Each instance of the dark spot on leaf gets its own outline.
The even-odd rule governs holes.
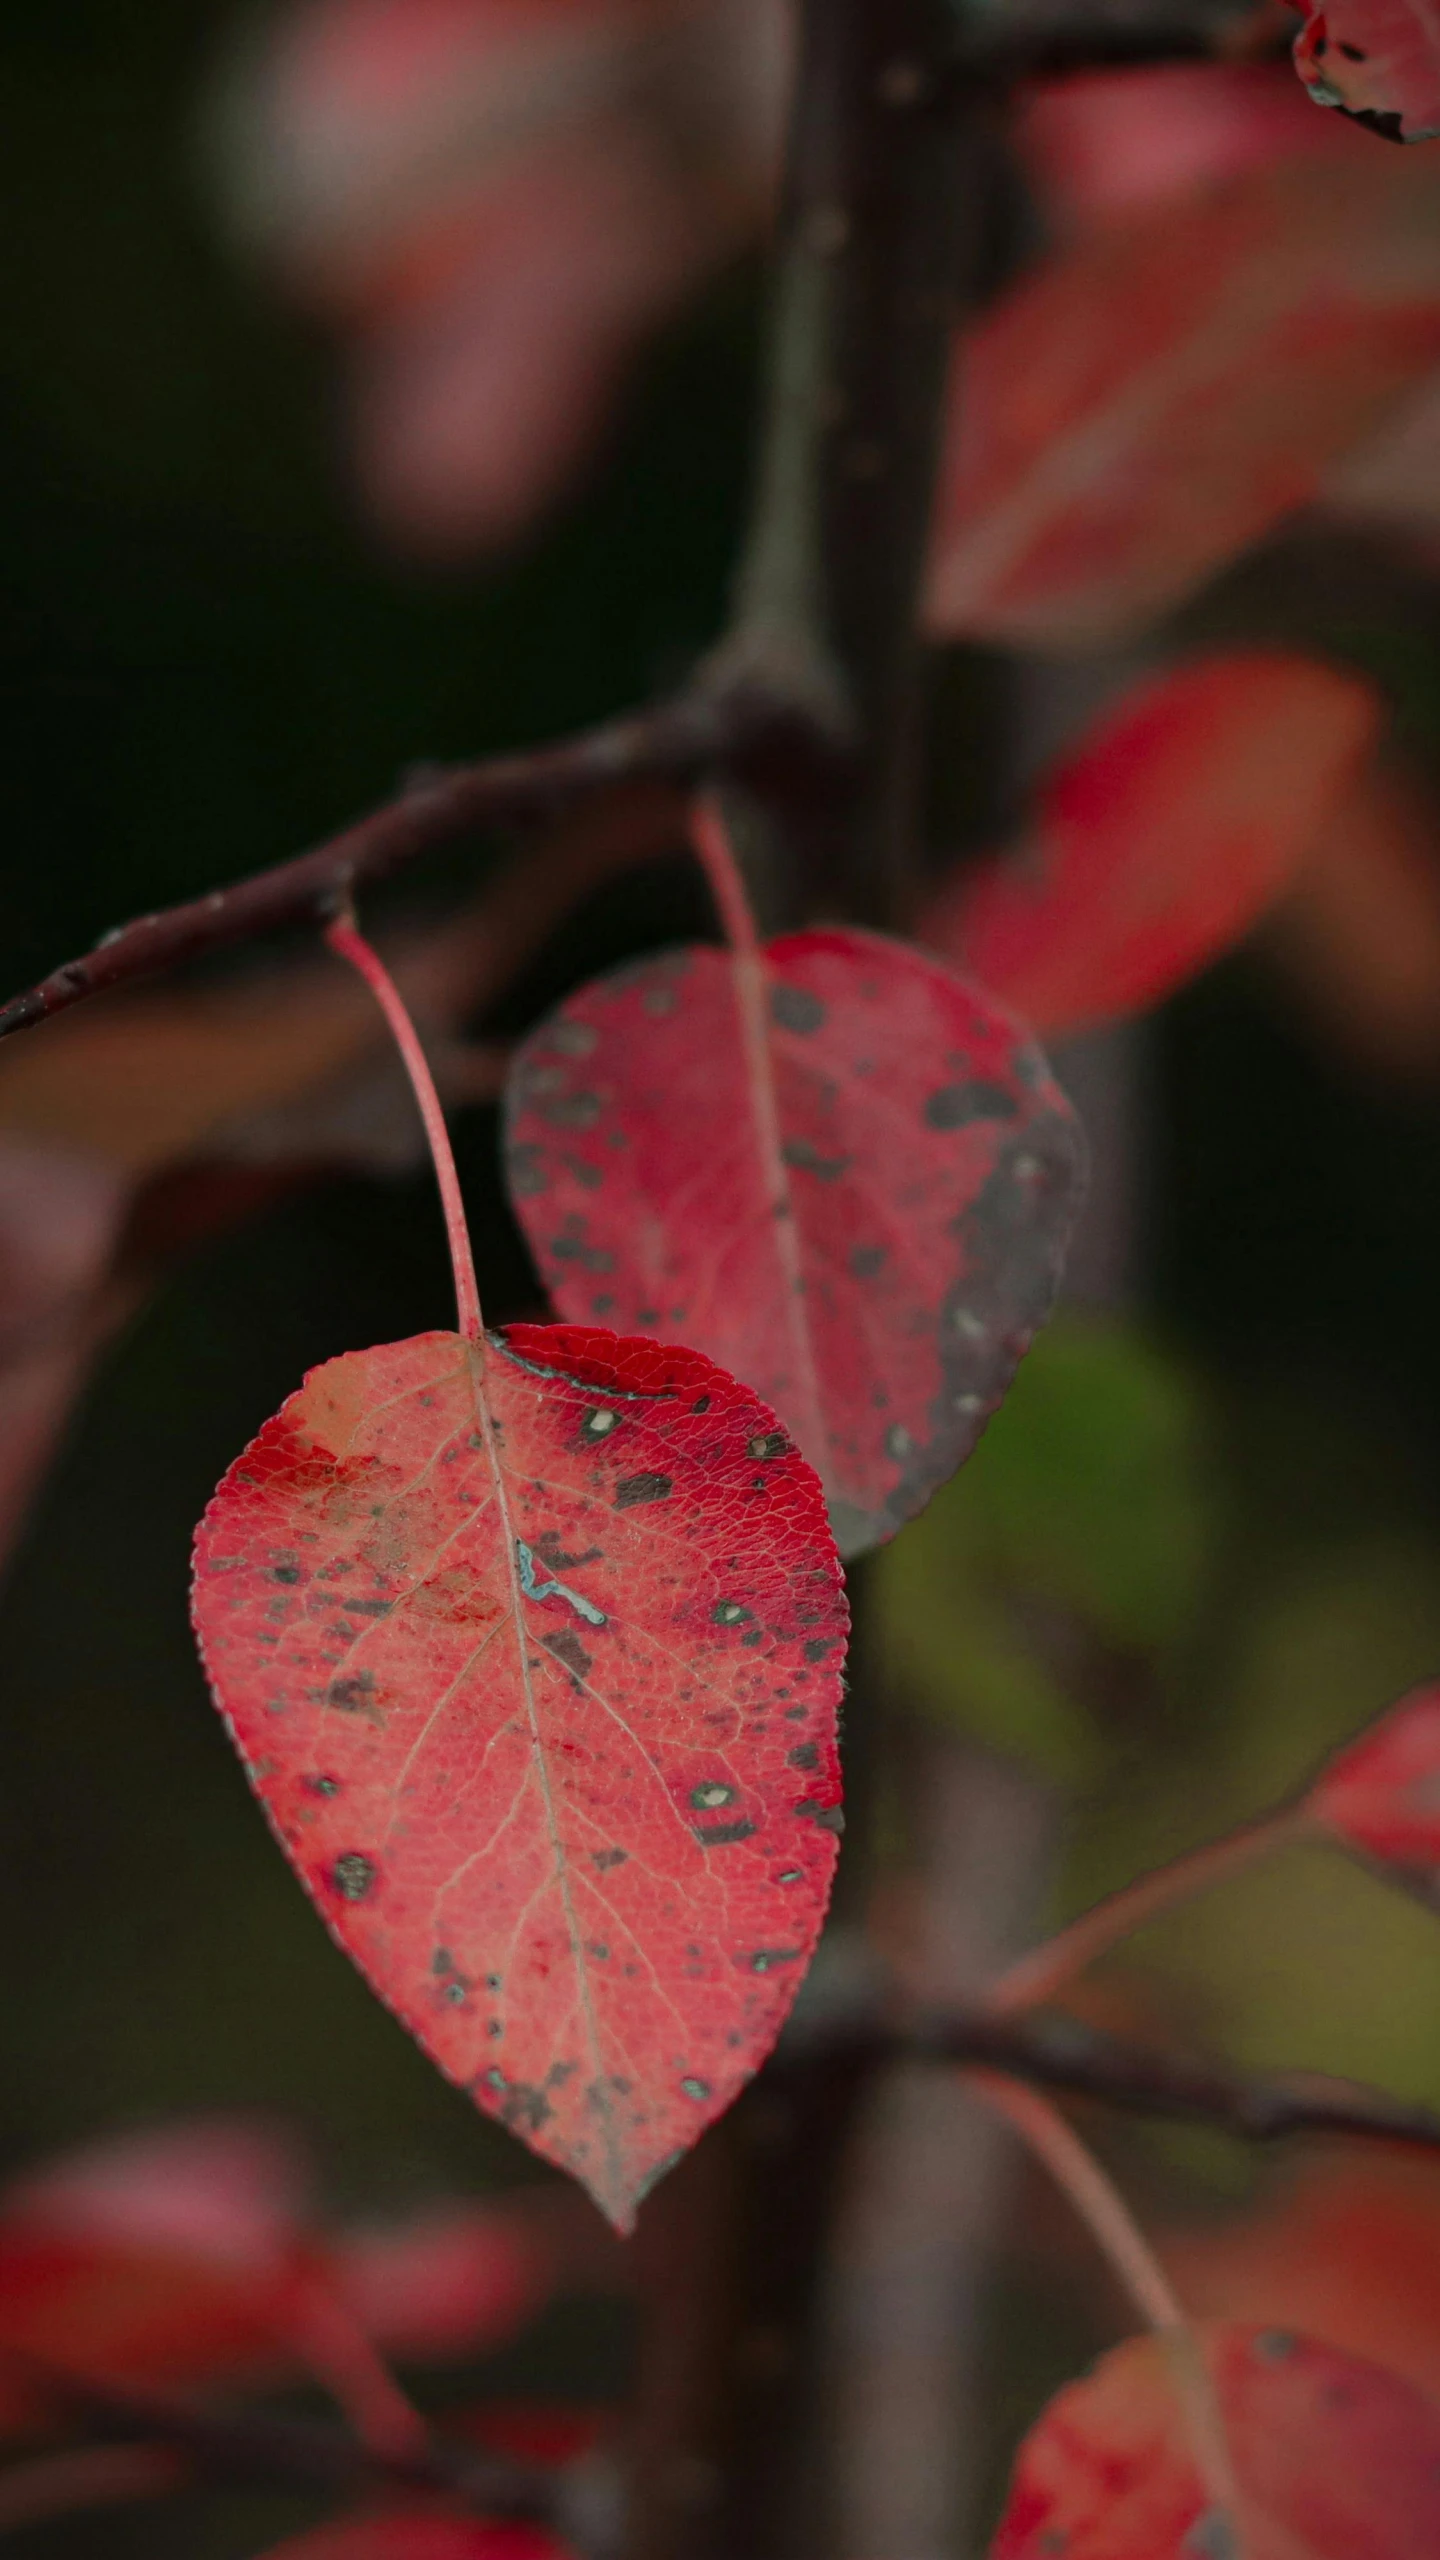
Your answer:
[[[730,1823],[692,1826],[695,1838],[702,1847],[711,1848],[734,1843],[752,1836],[757,1827],[754,1821],[743,1818]]]
[[[614,1496],[615,1508],[627,1508],[668,1499],[673,1489],[673,1479],[660,1473],[645,1473],[621,1479],[616,1484]]]
[[[512,1189],[519,1197],[536,1197],[547,1189],[547,1177],[542,1152],[538,1146],[531,1144],[520,1144],[511,1148],[509,1155],[509,1176]]]
[[[659,1310],[653,1306],[643,1306],[636,1309],[636,1324],[643,1329],[652,1327],[659,1322]]]
[[[911,1454],[914,1445],[911,1434],[903,1425],[895,1424],[890,1427],[885,1436],[886,1453],[895,1461],[902,1461]]]
[[[598,1034],[592,1026],[577,1020],[561,1020],[552,1026],[549,1044],[563,1055],[577,1057],[590,1055],[597,1045]]]
[[[1264,2363],[1276,2363],[1286,2361],[1294,2354],[1297,2343],[1295,2334],[1277,2329],[1259,2331],[1253,2341],[1254,2354]]]
[[[543,1647],[578,1680],[585,1678],[592,1666],[592,1659],[573,1628],[567,1627],[545,1635],[541,1640]]]
[[[620,1417],[614,1410],[602,1407],[593,1409],[586,1413],[580,1426],[582,1434],[589,1439],[601,1439],[607,1437],[618,1424]]]
[[[1397,144],[1404,144],[1403,118],[1398,112],[1367,109],[1352,109],[1342,106],[1340,111],[1381,138]]]
[[[798,1138],[786,1142],[782,1148],[782,1159],[790,1168],[808,1172],[825,1181],[836,1180],[848,1170],[854,1159],[849,1155],[825,1156],[807,1140]]]
[[[539,1100],[538,1107],[543,1117],[556,1127],[585,1131],[595,1126],[601,1114],[601,1103],[598,1095],[588,1089],[572,1094],[546,1095]]]
[[[852,1274],[857,1280],[865,1281],[878,1275],[887,1258],[885,1247],[872,1245],[853,1247],[849,1257],[849,1266]]]
[[[805,1742],[792,1747],[787,1756],[787,1764],[792,1767],[808,1770],[816,1768],[819,1764],[819,1746],[813,1742]]]
[[[1017,1107],[1013,1096],[1000,1086],[980,1079],[939,1088],[928,1097],[924,1107],[926,1125],[938,1131],[953,1131],[979,1120],[1014,1118]]]
[[[842,1809],[838,1806],[828,1807],[809,1800],[803,1800],[794,1807],[796,1817],[813,1821],[817,1827],[828,1830],[838,1836],[844,1834],[845,1820]]]
[[[271,1570],[271,1578],[280,1584],[293,1585],[299,1582],[301,1576],[299,1563],[289,1562],[275,1565]]]
[[[778,1965],[798,1960],[803,1952],[802,1948],[792,1949],[764,1949],[756,1951],[750,1959],[751,1971],[764,1974]]]
[[[306,1777],[304,1783],[308,1792],[327,1798],[335,1796],[340,1790],[340,1781],[333,1776],[321,1774]]]
[[[709,1410],[712,1398],[707,1394],[702,1394],[692,1402],[690,1409],[693,1413],[703,1413]]]
[[[747,1455],[755,1460],[775,1458],[789,1453],[790,1443],[781,1431],[754,1436],[747,1443]]]
[[[617,1846],[608,1848],[592,1853],[592,1863],[598,1871],[604,1872],[628,1861],[629,1853]]]
[[[1221,2509],[1210,2509],[1195,2520],[1186,2534],[1181,2548],[1186,2560],[1240,2560],[1240,2547],[1229,2519]]]
[[[734,1787],[726,1783],[717,1781],[701,1784],[691,1790],[690,1801],[693,1807],[704,1810],[716,1809],[734,1801],[737,1791]]]
[[[828,1015],[824,1002],[807,989],[782,982],[774,985],[771,994],[771,1018],[781,1027],[799,1033],[812,1033],[823,1026]]]
[[[1341,54],[1351,63],[1363,63],[1368,57],[1363,48],[1344,40],[1337,40]]]
[[[752,1618],[753,1613],[747,1606],[735,1600],[726,1599],[718,1602],[712,1612],[713,1623],[730,1626]]]
[[[603,1550],[593,1545],[583,1551],[566,1551],[557,1532],[551,1530],[543,1533],[535,1539],[532,1551],[552,1572],[571,1570],[588,1564],[600,1558]]]
[[[581,1236],[562,1235],[551,1240],[547,1248],[552,1258],[565,1262],[573,1262],[594,1274],[607,1274],[613,1271],[615,1264],[615,1255],[607,1249],[589,1245]]]
[[[455,1961],[449,1950],[443,1947],[437,1947],[433,1952],[431,1966],[432,1972],[438,1975],[444,1975],[455,1971]]]
[[[530,2133],[538,2131],[554,2113],[543,2089],[522,2082],[508,2086],[499,2113],[502,2121],[511,2129],[521,2128]]]
[[[758,1647],[764,1640],[762,1629],[756,1627],[746,1631],[740,1638],[741,1645],[748,1648]]]
[[[789,1885],[803,1881],[804,1870],[797,1868],[789,1868],[779,1872],[774,1880],[780,1885]]]
[[[680,2086],[683,2094],[695,2101],[702,2102],[711,2095],[710,2085],[701,2078],[694,2076],[686,2076],[681,2079]]]
[[[359,1902],[367,1896],[376,1877],[377,1869],[373,1861],[361,1853],[352,1852],[344,1854],[336,1860],[332,1873],[334,1887],[346,1901]]]
[[[326,1703],[331,1707],[346,1712],[364,1711],[371,1701],[375,1688],[375,1675],[368,1670],[352,1676],[337,1678],[331,1682],[326,1694]]]
[[[835,1639],[809,1639],[803,1649],[805,1662],[814,1664],[824,1660],[826,1656],[834,1647]]]

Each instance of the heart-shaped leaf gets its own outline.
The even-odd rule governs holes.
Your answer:
[[[1440,20],[1432,0],[1322,0],[1298,0],[1307,19],[1293,45],[1296,69],[1315,103],[1338,109],[1389,140],[1415,143],[1440,137]]]
[[[1020,282],[969,333],[959,353],[956,418],[941,480],[929,595],[933,628],[1064,650],[1112,644],[1143,628],[1286,514],[1312,500],[1325,469],[1370,434],[1440,357],[1440,162],[1380,153],[1355,158],[1323,152],[1246,172],[1194,198],[1157,206],[1089,235]]]
[[[1196,2331],[1223,2422],[1238,2494],[1238,2541],[1229,2519],[1216,2510],[1199,2476],[1169,2347],[1161,2337],[1131,2341],[1104,2358],[1089,2376],[1058,2393],[1022,2447],[990,2560],[1235,2560],[1384,2560],[1431,2560],[1440,2545],[1440,2412],[1408,2382],[1330,2347],[1280,2331],[1219,2324]]]
[[[1256,648],[1203,660],[1149,678],[1112,705],[1044,780],[1031,826],[1018,846],[963,873],[942,891],[921,924],[923,937],[972,972],[1045,1034],[1072,1030],[1153,1004],[1242,935],[1281,891],[1378,732],[1383,707],[1367,682],[1293,653]]]
[[[515,1205],[560,1312],[698,1344],[772,1403],[822,1475],[841,1552],[852,1556],[891,1536],[967,1456],[1051,1304],[1084,1180],[1081,1133],[1040,1054],[1014,1020],[958,975],[896,941],[851,929],[790,934],[765,946],[757,1038],[747,1038],[738,961],[716,947],[675,950],[586,984],[536,1029],[518,1054],[507,1097],[507,1161]]]
[[[582,1329],[521,1327],[481,1344],[443,1332],[335,1359],[314,1371],[226,1475],[197,1533],[193,1615],[212,1686],[273,1826],[334,1934],[438,2064],[537,2151],[579,2176],[622,2230],[647,2187],[725,2106],[772,2045],[819,1933],[836,1852],[839,1783],[835,1730],[847,1612],[819,1483],[766,1406],[700,1354]]]
[[[1414,1689],[1330,1760],[1306,1798],[1310,1812],[1341,1842],[1433,1905],[1440,1905],[1440,1682]]]

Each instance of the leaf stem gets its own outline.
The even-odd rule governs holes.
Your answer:
[[[1316,1834],[1314,1820],[1303,1805],[1288,1803],[1150,1871],[1100,1901],[1078,1919],[1007,1968],[989,1990],[985,2006],[996,2014],[1008,2014],[1042,2005],[1103,1953],[1152,1919],[1241,1872],[1264,1857]]]
[[[752,909],[717,799],[702,793],[691,806],[690,838],[713,896],[732,959],[735,996],[765,1200],[781,1276],[787,1334],[794,1371],[793,1414],[801,1450],[824,1480],[829,1476],[829,1445],[804,1295],[799,1236],[784,1148],[769,1027],[769,976]]]
[[[379,1002],[406,1068],[425,1129],[443,1208],[455,1282],[458,1329],[483,1357],[483,1325],[472,1251],[459,1181],[444,1114],[424,1050],[399,990],[375,951],[359,931],[350,910],[334,918],[324,933],[328,946],[357,970]]]
[[[1221,2410],[1196,2337],[1169,2278],[1113,2181],[1053,2104],[1035,2090],[999,2074],[983,2071],[966,2073],[967,2080],[988,2105],[1007,2120],[1049,2172],[1096,2241],[1142,2319],[1166,2344],[1206,2494],[1232,2528],[1237,2511],[1237,2487]]]

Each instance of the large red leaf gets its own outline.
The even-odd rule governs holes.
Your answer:
[[[1310,659],[1284,651],[1246,650],[1176,668],[1139,684],[1106,712],[1043,782],[1031,826],[1018,846],[964,873],[942,890],[921,923],[923,937],[992,988],[1045,1034],[1068,1031],[1153,1004],[1241,936],[1284,886],[1378,733],[1383,709],[1371,685]]]
[[[956,375],[956,418],[943,472],[929,595],[932,625],[1041,646],[1086,646],[1117,642],[1169,608],[1237,551],[1314,495],[1325,467],[1371,432],[1440,354],[1440,163],[1375,152],[1363,159],[1325,153],[1243,173],[1197,198],[1145,208],[1132,223],[1107,226],[1025,278],[964,340]]]
[[[791,934],[765,947],[765,1056],[758,1069],[742,1027],[736,963],[717,948],[675,950],[586,984],[537,1029],[519,1053],[509,1088],[507,1146],[512,1193],[549,1287],[566,1317],[603,1316],[629,1330],[697,1342],[772,1402],[821,1473],[841,1551],[853,1555],[892,1535],[967,1456],[1051,1303],[1083,1180],[1079,1129],[1038,1052],[1013,1020],[957,975],[898,943],[849,929]]]
[[[342,1357],[315,1370],[227,1474],[197,1534],[193,1614],[213,1689],[276,1831],[334,1934],[442,2069],[545,2156],[574,2172],[622,2230],[646,2188],[725,2106],[771,2045],[819,1934],[836,1850],[838,1771],[834,1732],[847,1613],[818,1481],[764,1405],[701,1355],[581,1329],[522,1327],[479,1347],[445,1332]]]
[[[1440,17],[1432,0],[1298,0],[1307,20],[1294,42],[1294,64],[1314,101],[1338,109],[1392,141],[1419,142],[1440,137]]]
[[[1434,1905],[1440,1905],[1440,1682],[1414,1690],[1331,1759],[1306,1799],[1312,1813],[1340,1841]]]
[[[1216,2325],[1197,2332],[1222,2418],[1238,2491],[1238,2541],[1213,2505],[1196,2469],[1184,2407],[1163,2341],[1133,2340],[1104,2358],[1089,2376],[1059,2393],[1022,2447],[990,2560],[1224,2560],[1242,2550],[1245,2560],[1431,2560],[1440,2546],[1440,2411],[1413,2387],[1380,2368],[1283,2331]]]

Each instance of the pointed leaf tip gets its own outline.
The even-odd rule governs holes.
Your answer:
[[[518,1214],[562,1315],[603,1317],[636,1332],[697,1342],[772,1403],[821,1473],[841,1551],[851,1557],[891,1537],[969,1454],[1052,1303],[1084,1184],[1084,1142],[1076,1119],[1027,1033],[980,989],[925,954],[878,935],[831,928],[786,936],[766,946],[770,1055],[784,1192],[772,1191],[727,952],[702,946],[669,952],[586,984],[535,1030],[517,1055],[507,1098],[507,1170]]]
[[[769,1408],[701,1354],[574,1327],[516,1326],[480,1356],[456,1334],[436,1333],[333,1360],[312,1373],[223,1479],[197,1534],[192,1611],[211,1686],[275,1830],[335,1937],[439,2066],[536,2151],[579,2177],[622,2231],[646,2190],[726,2106],[771,2047],[820,1934],[840,1830],[836,1721],[847,1628],[842,1576],[817,1479]]]
[[[1431,1904],[1440,1907],[1440,1681],[1412,1690],[1331,1760],[1308,1794],[1309,1809],[1339,1841]]]

